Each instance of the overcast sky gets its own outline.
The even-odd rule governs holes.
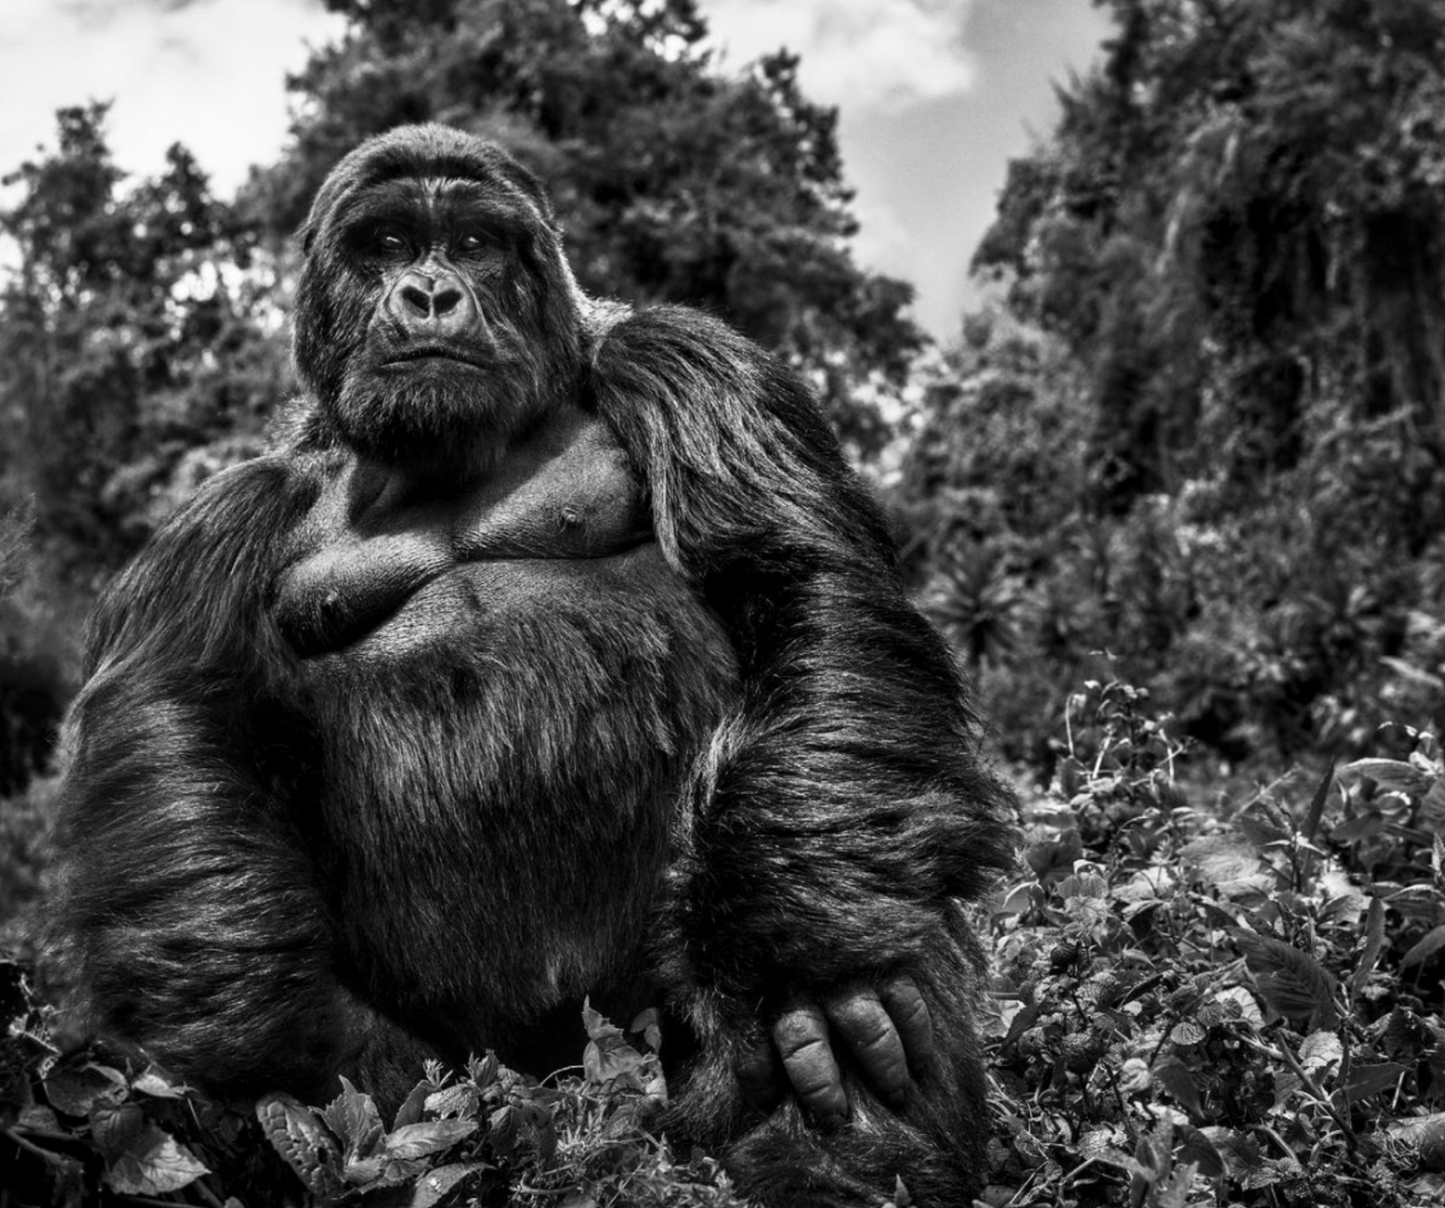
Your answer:
[[[733,67],[784,44],[802,56],[802,82],[811,99],[840,106],[843,156],[863,228],[856,246],[861,263],[910,281],[918,288],[917,317],[935,336],[950,338],[978,290],[967,280],[967,261],[988,223],[1009,157],[1023,153],[1054,119],[1053,83],[1090,63],[1109,24],[1088,0],[700,0],[700,6]],[[288,127],[284,74],[303,66],[310,46],[329,41],[341,27],[318,0],[0,0],[0,172],[10,171],[42,144],[53,145],[53,111],[91,99],[113,99],[109,138],[119,167],[138,174],[156,171],[170,142],[187,143],[220,194],[236,188],[250,164],[273,159]]]

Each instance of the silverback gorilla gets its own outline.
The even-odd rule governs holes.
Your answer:
[[[578,1059],[583,995],[623,1023],[642,1005],[663,1004],[674,1065],[670,1133],[718,1152],[746,1190],[776,1205],[876,1203],[901,1173],[918,1203],[958,1205],[977,1183],[986,1092],[969,1014],[979,955],[960,911],[1012,857],[1007,793],[976,758],[973,721],[943,643],[906,600],[885,522],[794,374],[722,323],[685,308],[628,308],[583,296],[566,266],[549,202],[535,179],[493,145],[436,125],[392,130],[347,155],[321,188],[305,228],[293,346],[303,391],[267,455],[212,478],[109,587],[90,622],[86,686],[73,708],[57,851],[56,943],[87,1025],[144,1050],[211,1093],[235,1099],[282,1088],[317,1102],[347,1072],[393,1102],[429,1054],[456,1063],[485,1048],[538,1075]]]

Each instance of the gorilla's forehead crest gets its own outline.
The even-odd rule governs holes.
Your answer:
[[[533,206],[544,223],[551,227],[554,219],[550,203],[539,181],[499,146],[463,131],[433,123],[398,127],[364,141],[339,162],[318,191],[301,235],[307,251],[329,215],[337,213],[346,199],[360,191],[394,179],[440,177],[499,184]]]

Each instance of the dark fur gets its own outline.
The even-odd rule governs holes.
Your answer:
[[[145,1048],[214,1092],[241,1097],[280,1087],[318,1097],[350,1069],[393,1098],[429,1051],[453,1061],[486,1046],[515,1061],[574,1062],[580,1037],[551,1052],[538,1038],[549,1012],[575,1013],[585,992],[630,1009],[656,993],[685,1024],[692,1058],[677,1077],[671,1132],[722,1153],[745,1187],[776,1204],[874,1204],[901,1173],[918,1203],[962,1204],[978,1179],[985,1089],[970,1017],[980,959],[956,900],[976,896],[1011,856],[1006,791],[979,766],[965,697],[943,643],[906,600],[884,521],[794,374],[724,325],[685,309],[614,312],[575,292],[537,183],[493,148],[431,126],[392,133],[353,152],[322,189],[310,221],[297,320],[297,363],[310,394],[273,454],[210,481],[106,592],[91,625],[87,684],[72,713],[53,933],[92,1025]],[[507,272],[474,279],[497,358],[489,376],[411,393],[368,376],[383,280],[358,268],[340,233],[353,206],[439,176],[473,182],[478,200],[521,216]],[[845,1067],[853,1114],[843,1127],[816,1128],[790,1099],[767,1116],[745,1106],[735,1069],[786,998],[905,973],[918,981],[932,1012],[940,1054],[898,1113],[881,1106]],[[460,513],[485,515],[472,552],[429,579]],[[366,520],[395,484],[426,481],[420,500]],[[654,541],[635,543],[633,512],[648,518]]]

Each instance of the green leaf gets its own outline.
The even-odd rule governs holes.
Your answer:
[[[175,1099],[184,1098],[188,1090],[185,1086],[172,1083],[164,1074],[154,1067],[150,1067],[134,1079],[132,1085],[133,1089],[156,1098]]]
[[[1214,887],[1227,897],[1249,897],[1266,892],[1274,886],[1276,879],[1254,848],[1222,835],[1210,835],[1193,840],[1181,850],[1181,857],[1193,869],[1198,880],[1205,885]]]
[[[1187,1127],[1180,1130],[1184,1141],[1177,1156],[1181,1163],[1191,1163],[1195,1165],[1199,1173],[1209,1178],[1217,1178],[1223,1176],[1226,1169],[1225,1160],[1209,1135],[1201,1129]]]
[[[271,1144],[310,1189],[320,1195],[334,1194],[340,1189],[341,1145],[314,1110],[286,1094],[275,1094],[258,1101],[256,1112],[264,1133]]]
[[[1091,1129],[1078,1139],[1077,1147],[1080,1157],[1088,1161],[1102,1162],[1122,1168],[1133,1173],[1141,1169],[1138,1162],[1122,1147],[1126,1142],[1126,1134],[1118,1127],[1104,1126]]]
[[[510,1160],[520,1141],[522,1124],[518,1111],[511,1105],[506,1105],[493,1112],[489,1118],[489,1140],[493,1150],[501,1160]]]
[[[1350,1101],[1354,1102],[1380,1092],[1393,1090],[1398,1084],[1400,1077],[1408,1071],[1405,1065],[1395,1062],[1361,1064],[1353,1067],[1345,1084],[1345,1088]]]
[[[1432,777],[1410,763],[1396,760],[1368,758],[1355,761],[1342,768],[1341,772],[1371,778],[1384,792],[1398,792],[1411,796],[1418,796],[1427,792],[1432,783]]]
[[[1258,1168],[1261,1160],[1261,1151],[1258,1141],[1248,1133],[1218,1126],[1210,1126],[1199,1131],[1214,1147],[1231,1179],[1240,1180],[1246,1173]]]
[[[1302,1044],[1299,1055],[1300,1062],[1305,1069],[1312,1074],[1318,1074],[1338,1065],[1343,1060],[1344,1050],[1339,1038],[1334,1032],[1321,1030],[1310,1033]]]
[[[1301,834],[1306,841],[1312,842],[1317,832],[1327,798],[1334,781],[1335,761],[1331,760],[1328,768],[1314,794]]]
[[[345,1076],[340,1079],[343,1090],[323,1111],[323,1118],[335,1136],[342,1140],[346,1148],[346,1162],[350,1163],[370,1156],[384,1135],[384,1128],[380,1115],[371,1096],[357,1090]]]
[[[1235,825],[1246,838],[1257,848],[1263,848],[1270,844],[1287,841],[1291,836],[1288,816],[1273,803],[1265,800],[1260,800],[1245,808],[1235,819]]]
[[[424,1078],[413,1087],[394,1117],[393,1131],[419,1121],[429,1096],[437,1090],[437,1084]]]
[[[119,1194],[137,1196],[160,1196],[179,1191],[210,1171],[172,1138],[151,1125],[137,1140],[133,1148],[108,1165],[104,1178],[105,1183]]]
[[[645,1089],[644,1065],[647,1059],[629,1044],[620,1028],[613,1025],[591,1007],[588,1000],[584,1005],[584,1023],[590,1039],[584,1051],[583,1064],[585,1077],[588,1081],[601,1085],[612,1083],[638,1090]]]
[[[130,1151],[151,1126],[148,1122],[140,1105],[128,1102],[116,1104],[103,1099],[95,1102],[90,1115],[91,1133],[96,1145],[107,1158],[114,1158]]]
[[[1176,1024],[1171,1030],[1169,1038],[1174,1044],[1186,1046],[1200,1044],[1206,1039],[1207,1034],[1204,1028],[1192,1020],[1183,1020]]]
[[[1384,941],[1384,903],[1380,898],[1371,896],[1365,930],[1365,943],[1358,963],[1350,979],[1350,987],[1352,995],[1358,995],[1366,983],[1378,960]]]
[[[373,1156],[366,1158],[347,1161],[342,1172],[343,1181],[353,1187],[365,1187],[381,1180],[387,1163],[386,1157]]]
[[[1334,998],[1336,979],[1311,956],[1282,941],[1238,929],[1234,934],[1263,999],[1278,1014],[1293,1020],[1311,1020],[1315,1027],[1331,1030],[1338,1026],[1339,1020]]]
[[[1334,827],[1330,835],[1337,843],[1351,843],[1378,835],[1384,831],[1386,823],[1380,811],[1368,808],[1365,812]]]
[[[1083,857],[1083,846],[1080,834],[1076,829],[1070,829],[1055,839],[1048,839],[1030,844],[1025,850],[1024,857],[1040,883],[1048,884],[1069,876],[1073,871],[1075,862]]]
[[[1416,964],[1422,963],[1445,946],[1445,923],[1433,928],[1402,957],[1400,964],[1402,970]]]
[[[387,1136],[384,1141],[384,1150],[387,1156],[399,1159],[415,1159],[443,1151],[476,1132],[479,1126],[476,1121],[449,1119],[406,1126]]]
[[[439,1117],[473,1117],[482,1099],[475,1087],[470,1085],[459,1085],[442,1089],[426,1097],[424,1105],[425,1111]]]
[[[87,1117],[98,1099],[109,1098],[118,1101],[126,1095],[127,1085],[124,1075],[110,1067],[88,1062],[78,1069],[59,1069],[48,1077],[43,1084],[50,1105],[68,1116]]]
[[[628,1030],[632,1034],[641,1033],[646,1044],[655,1053],[660,1051],[662,1044],[662,1031],[660,1021],[660,1013],[656,1007],[649,1007],[635,1016]]]
[[[1388,1133],[1393,1139],[1417,1146],[1421,1166],[1428,1170],[1438,1171],[1445,1170],[1445,1113],[1435,1113],[1428,1116],[1396,1121],[1388,1126]]]
[[[1421,800],[1421,819],[1426,829],[1438,835],[1445,827],[1445,777],[1437,777]]]
[[[1203,1115],[1203,1107],[1195,1081],[1189,1068],[1178,1057],[1170,1057],[1156,1063],[1151,1071],[1154,1081],[1167,1092],[1182,1106],[1196,1117]]]
[[[1255,996],[1249,989],[1243,986],[1233,986],[1220,991],[1215,996],[1215,1002],[1222,1005],[1232,1003],[1239,1007],[1238,1018],[1256,1030],[1264,1026],[1264,1019]]]
[[[452,1192],[461,1182],[470,1176],[492,1169],[484,1163],[475,1163],[450,1164],[425,1173],[418,1178],[408,1208],[433,1208]]]

